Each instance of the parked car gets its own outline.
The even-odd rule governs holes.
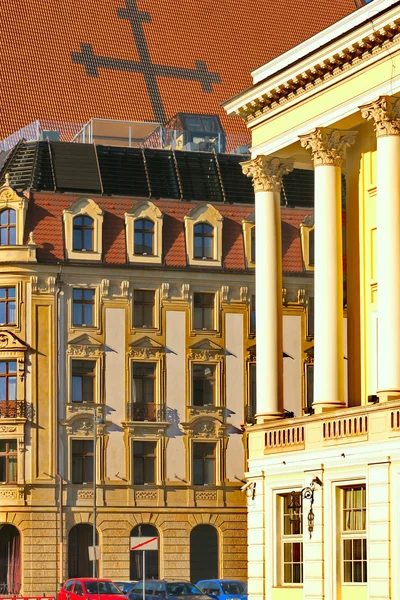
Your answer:
[[[138,582],[136,581],[114,581],[115,585],[118,586],[125,596],[129,597],[130,591],[131,593],[133,586]]]
[[[233,580],[215,579],[213,580],[202,580],[197,582],[197,587],[205,594],[216,597],[220,600],[247,600],[248,597],[247,592],[247,584],[239,580]]]
[[[66,581],[59,592],[57,600],[119,600],[126,600],[126,596],[122,592],[111,580],[105,579],[83,578],[73,578]]]
[[[161,580],[145,580],[145,600],[155,600],[156,597],[171,600],[209,600],[210,597],[202,592],[198,587],[191,583],[186,581],[180,581],[172,582]],[[134,587],[132,591],[129,595],[129,600],[143,600],[143,582],[139,581]]]

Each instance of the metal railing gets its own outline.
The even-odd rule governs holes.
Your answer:
[[[0,401],[0,418],[22,418],[28,416],[27,405],[24,400],[4,401]]]
[[[21,583],[19,582],[10,582],[8,583],[4,582],[0,582],[0,596],[16,596],[20,594],[21,587]]]
[[[166,421],[166,417],[167,409],[166,405],[162,404],[146,403],[131,403],[127,405],[127,421],[141,421],[164,422]]]

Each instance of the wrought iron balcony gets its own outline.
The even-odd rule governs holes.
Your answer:
[[[162,404],[148,403],[131,403],[127,405],[127,421],[141,421],[164,422],[166,421],[166,415],[167,409],[166,405]]]
[[[28,417],[27,410],[27,403],[23,400],[15,400],[5,401],[0,400],[0,418],[21,418]]]

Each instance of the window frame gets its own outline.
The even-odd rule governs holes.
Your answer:
[[[9,371],[8,366],[7,367],[4,373],[0,372],[0,380],[5,378],[5,390],[6,394],[4,399],[0,398],[0,407],[3,402],[18,402],[18,363],[17,358],[0,358],[0,364],[5,363],[8,365],[9,363],[15,363],[15,371]],[[10,379],[14,379],[15,391],[15,398],[10,398]]]
[[[133,329],[137,329],[140,330],[144,329],[149,330],[158,330],[158,316],[157,312],[158,297],[157,290],[153,289],[145,288],[136,288],[133,290],[132,311],[132,321]],[[152,310],[152,322],[150,326],[145,324],[139,325],[136,320],[136,311],[138,306],[143,308],[145,306],[150,306],[150,303],[143,300],[142,302],[138,302],[137,297],[139,293],[145,294],[150,293],[153,295]]]
[[[192,326],[193,330],[197,332],[204,331],[208,332],[217,330],[216,323],[216,308],[217,294],[214,292],[205,291],[207,292],[193,291],[192,316]],[[209,309],[211,307],[212,312],[211,317],[211,327],[209,328],[204,326],[205,318],[204,314],[205,310]],[[201,319],[202,327],[196,327],[196,312],[200,307],[201,313]],[[204,296],[212,297],[212,302],[208,305],[204,303]],[[199,306],[196,307],[196,296],[200,296],[202,300]]]
[[[7,438],[5,439],[1,438],[0,442],[6,442],[6,449],[3,453],[0,449],[0,459],[4,458],[5,466],[5,480],[0,482],[0,484],[18,484],[18,443],[16,438]],[[10,465],[10,458],[15,458],[15,479],[9,479]],[[15,450],[10,451],[9,446],[10,442],[15,442]]]
[[[256,335],[256,295],[255,293],[250,295],[249,308],[249,338],[254,338]],[[253,317],[254,314],[254,319]]]
[[[72,357],[70,369],[71,373],[71,380],[69,402],[73,405],[84,405],[89,404],[96,403],[97,389],[97,362],[95,358],[86,359],[82,357]],[[82,400],[74,400],[74,377],[79,377],[79,376],[83,379],[90,379],[92,383],[91,384],[92,392],[91,396],[91,400],[84,400],[84,383],[82,380],[81,390],[82,396]],[[74,364],[81,363],[93,363],[93,368],[91,372],[91,375],[86,372],[81,375],[74,375]]]
[[[104,212],[93,200],[87,197],[81,197],[72,202],[68,209],[64,209],[63,213],[65,248],[66,259],[73,261],[92,261],[101,262],[102,258],[102,241]],[[93,223],[92,248],[91,250],[74,249],[74,219],[77,217],[88,217],[92,219]]]
[[[213,440],[201,440],[197,439],[192,441],[191,454],[191,481],[193,486],[214,486],[218,484],[218,442]],[[211,458],[204,455],[200,458],[195,456],[195,448],[201,446],[213,446],[213,455],[208,455],[212,457]],[[202,479],[201,483],[195,483],[195,460],[202,460]],[[205,460],[213,460],[213,481],[205,481],[206,469],[206,465]]]
[[[304,584],[304,544],[303,517],[302,500],[301,500],[300,518],[298,522],[300,527],[300,533],[285,533],[285,517],[288,513],[285,512],[285,501],[290,499],[292,491],[300,492],[297,485],[289,491],[287,490],[277,491],[275,496],[276,516],[276,547],[277,586],[281,588],[303,588]],[[285,545],[292,545],[300,543],[301,562],[297,562],[285,563]],[[300,564],[301,582],[285,581],[285,564]]]
[[[217,392],[218,382],[218,375],[217,364],[212,362],[194,361],[191,364],[191,370],[190,374],[191,378],[191,401],[190,405],[195,408],[215,407],[218,406],[218,396]],[[195,403],[195,387],[194,380],[209,381],[213,382],[213,403],[203,404],[205,403],[199,404]],[[195,367],[203,367],[204,370],[211,367],[213,372],[212,377],[205,377],[207,378],[194,377],[194,373]],[[205,397],[205,392],[203,388],[202,394],[203,402]]]
[[[155,235],[155,231],[156,227],[154,221],[147,217],[141,217],[134,220],[133,229],[134,236],[133,241],[133,252],[134,256],[138,257],[138,256],[142,257],[147,256],[154,257]],[[138,232],[142,237],[142,243],[139,245],[143,248],[146,247],[145,242],[145,235],[151,235],[151,252],[138,252],[136,249],[136,235]],[[137,225],[140,221],[144,224],[151,223],[152,227],[147,229],[143,224],[140,229],[136,229]]]
[[[18,292],[17,285],[11,285],[6,284],[4,285],[0,285],[0,290],[6,290],[6,294],[5,298],[0,298],[0,306],[4,304],[5,306],[5,312],[6,318],[4,322],[0,322],[0,327],[6,326],[9,327],[16,327],[18,318],[17,305],[17,298]],[[15,321],[10,321],[8,317],[10,309],[8,305],[13,303],[14,305]],[[8,295],[10,289],[14,289],[14,298],[10,298]]]
[[[364,586],[368,585],[368,550],[367,527],[367,520],[368,516],[367,511],[367,487],[365,482],[352,482],[348,484],[338,486],[339,498],[339,509],[338,513],[339,521],[339,542],[340,578],[342,586]],[[345,530],[344,525],[345,514],[344,501],[345,491],[353,491],[356,489],[362,489],[364,492],[363,496],[364,502],[364,506],[359,509],[355,509],[364,515],[364,519],[365,529],[349,529]],[[345,560],[344,545],[346,541],[353,541],[356,540],[362,540],[362,554],[363,558],[359,561],[349,560]],[[345,563],[354,563],[361,562],[361,571],[363,578],[365,572],[365,578],[361,581],[345,581]],[[354,511],[353,506],[349,511]]]
[[[245,264],[247,269],[253,270],[256,265],[256,255],[255,240],[256,232],[255,217],[255,213],[253,210],[242,222],[242,227],[244,247]]]
[[[19,245],[17,243],[17,210],[9,206],[0,209],[0,247],[7,247]],[[7,213],[8,217],[6,225],[1,223],[1,218],[3,213]],[[3,244],[1,240],[2,236],[2,233],[5,229],[7,236],[7,243]],[[10,216],[12,213],[14,216],[14,222],[10,222]],[[10,244],[10,238],[13,232],[14,242]]]
[[[211,224],[206,221],[201,221],[194,224],[193,229],[193,258],[197,260],[214,260],[214,228]],[[201,250],[200,255],[196,253],[197,246],[196,245],[196,239],[201,239]],[[207,256],[208,251],[209,250],[205,247],[209,245],[204,243],[207,240],[211,240],[210,249],[210,256]],[[201,231],[199,233],[195,230],[201,227]],[[205,227],[209,228],[210,231],[205,231]]]
[[[72,220],[73,237],[72,242],[72,250],[75,252],[93,252],[94,246],[94,241],[95,227],[94,220],[91,216],[84,213],[80,213],[82,214],[75,215]],[[85,232],[90,230],[91,234],[91,241],[90,248],[85,247]],[[80,239],[80,249],[75,246],[75,232],[80,232],[81,241]],[[89,225],[85,225],[85,219],[89,219],[91,223],[89,227]],[[82,225],[77,225],[76,223],[78,219],[82,219]]]
[[[157,264],[162,265],[162,259],[163,241],[162,237],[163,215],[158,207],[149,201],[143,201],[133,205],[130,210],[125,213],[126,245],[126,250],[128,263]],[[153,223],[153,240],[152,254],[139,254],[135,253],[135,226],[136,222],[142,220],[146,220]]]
[[[80,485],[93,484],[95,475],[94,471],[95,467],[94,460],[94,441],[91,439],[76,438],[72,438],[70,448],[70,471],[71,475],[70,479],[72,485]],[[74,480],[74,456],[80,457],[82,461],[80,470],[81,478],[80,476],[81,481]],[[89,459],[92,458],[92,474],[91,481],[84,481],[85,467],[85,459]],[[86,452],[82,451],[79,455],[76,451],[74,454],[74,445],[78,443],[85,444],[91,444],[92,448],[91,452]]]
[[[71,286],[71,327],[74,329],[96,329],[97,325],[97,298],[98,292],[95,287],[87,287]],[[88,305],[92,305],[92,322],[89,324],[83,323],[79,324],[75,322],[75,300],[74,295],[77,291],[82,292],[82,301],[77,303],[81,304],[81,310],[83,318],[84,316],[84,306]],[[84,294],[89,291],[92,292],[92,298],[90,301],[84,299]]]
[[[184,218],[185,226],[185,236],[187,260],[189,266],[211,267],[222,267],[222,241],[223,217],[213,205],[208,203],[200,203],[193,208]],[[206,224],[213,228],[212,251],[212,257],[206,258],[199,258],[194,255],[194,233],[195,225]]]
[[[159,444],[157,440],[144,437],[140,439],[132,439],[131,446],[131,477],[132,485],[157,485],[159,480],[158,473],[158,457],[159,453],[158,448]],[[142,459],[143,464],[142,468],[143,474],[143,481],[135,481],[135,461],[138,459]],[[152,453],[146,453],[143,449],[143,454],[135,455],[135,444],[143,444],[144,447],[147,444],[153,444],[153,449]],[[150,459],[153,463],[153,481],[146,481],[145,473],[146,471],[146,461]]]

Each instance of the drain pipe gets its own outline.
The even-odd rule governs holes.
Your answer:
[[[61,273],[62,268],[60,264],[60,270],[56,278],[56,301],[55,305],[56,313],[56,319],[55,342],[57,363],[56,368],[56,386],[55,421],[55,429],[56,433],[55,440],[56,466],[56,478],[58,481],[58,493],[59,517],[58,521],[59,535],[59,553],[58,582],[59,590],[63,583],[64,544],[63,543],[63,479],[60,473],[61,468],[59,435],[62,433],[59,430],[59,404],[61,393],[60,385],[61,351],[61,337],[60,333],[62,324],[61,321],[61,312],[60,308],[61,300],[60,293],[62,288]]]

